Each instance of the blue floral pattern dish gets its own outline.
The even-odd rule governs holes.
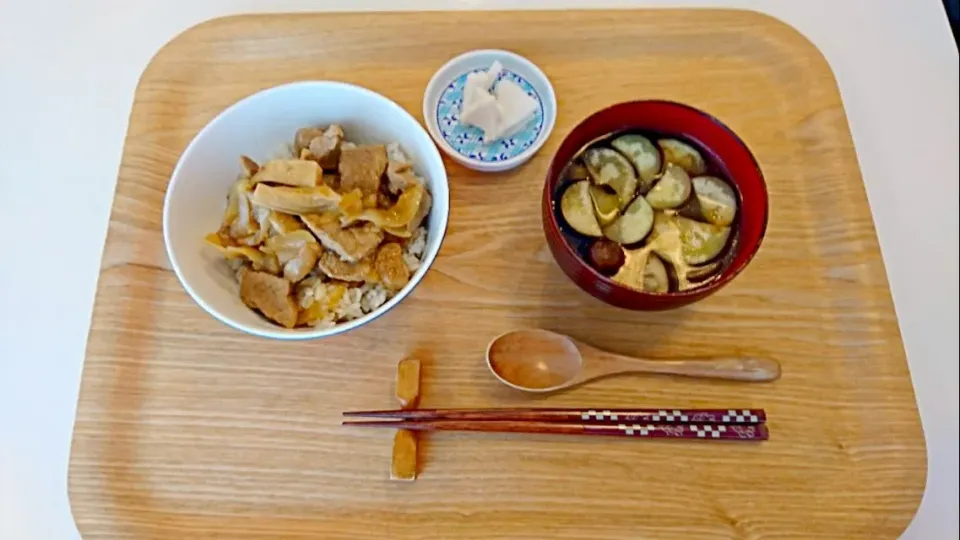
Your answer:
[[[533,145],[544,129],[544,110],[541,97],[529,82],[515,72],[505,69],[499,75],[494,83],[493,88],[503,79],[508,79],[519,85],[526,93],[537,101],[538,107],[534,114],[525,125],[510,136],[489,143],[484,141],[483,132],[480,128],[460,123],[459,119],[465,82],[469,73],[486,71],[478,69],[463,74],[447,85],[440,96],[436,111],[436,120],[442,137],[455,152],[472,160],[489,163],[501,162],[518,156]]]

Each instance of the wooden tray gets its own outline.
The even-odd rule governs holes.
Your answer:
[[[295,538],[538,539],[893,538],[905,528],[921,498],[925,475],[925,447],[884,270],[841,101],[829,67],[816,48],[788,26],[749,11],[700,11],[333,14],[232,17],[203,24],[174,39],[153,58],[137,89],[99,281],[73,444],[69,485],[74,515],[85,538]],[[398,309],[361,330],[321,342],[283,343],[243,335],[213,320],[189,299],[170,270],[161,239],[161,201],[176,158],[199,129],[227,105],[262,88],[302,79],[341,79],[380,91],[419,116],[422,91],[434,70],[457,53],[486,46],[512,49],[536,61],[552,79],[560,99],[555,134],[531,164],[500,177],[475,174],[449,163],[452,203],[450,227],[440,256],[421,286]],[[759,256],[728,288],[696,306],[667,313],[634,313],[605,306],[579,290],[557,269],[545,246],[539,215],[539,196],[547,162],[565,134],[584,116],[611,103],[640,98],[666,98],[692,104],[726,121],[751,146],[768,179],[772,204],[769,230]],[[424,407],[539,406],[766,407],[773,438],[765,444],[700,444],[525,436],[434,434],[422,446],[423,476],[413,485],[387,481],[392,434],[338,428],[341,410],[391,407],[395,362],[410,352],[424,358]],[[519,327],[546,327],[619,351],[661,357],[737,353],[775,356],[784,366],[783,380],[767,386],[654,378],[612,379],[562,395],[531,399],[501,388],[485,370],[482,353],[491,336]]]

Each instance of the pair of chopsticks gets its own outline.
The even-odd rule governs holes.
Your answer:
[[[470,409],[394,410],[344,412],[343,426],[389,428],[422,431],[455,431],[619,436],[625,437],[755,441],[768,440],[765,411],[758,409],[533,409]],[[374,418],[377,420],[351,420],[354,418]]]

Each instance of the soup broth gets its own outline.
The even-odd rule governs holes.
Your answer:
[[[561,231],[580,257],[598,271],[623,285],[646,292],[660,294],[694,289],[718,278],[731,261],[736,246],[741,198],[736,186],[713,156],[694,142],[683,138],[645,131],[623,131],[606,136],[586,146],[564,168],[553,199],[555,212]]]

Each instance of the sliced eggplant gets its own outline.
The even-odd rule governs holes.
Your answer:
[[[731,230],[730,226],[723,226],[704,223],[680,216],[673,216],[679,231],[682,246],[681,251],[684,262],[690,265],[701,265],[714,259],[723,252],[730,237]]]
[[[620,213],[620,200],[617,194],[608,186],[589,185],[589,190],[593,208],[597,218],[601,227],[604,227],[616,220]]]
[[[656,212],[653,229],[647,242],[647,247],[662,258],[664,262],[668,263],[676,277],[678,290],[684,290],[696,287],[718,274],[723,266],[722,260],[714,260],[725,250],[730,238],[731,228],[704,223],[671,213]]]
[[[589,258],[592,265],[599,271],[606,274],[613,274],[625,263],[625,256],[623,252],[623,248],[617,243],[608,239],[597,239],[590,245],[589,252]]]
[[[589,174],[585,166],[578,161],[574,161],[565,169],[563,177],[567,180],[572,181],[585,180],[589,180]]]
[[[618,218],[611,224],[603,229],[603,235],[607,238],[622,245],[634,244],[644,239],[651,230],[655,218],[653,209],[644,197],[636,197]]]
[[[633,199],[637,189],[638,180],[632,165],[622,154],[610,148],[602,147],[597,147],[586,150],[583,157],[586,168],[596,184],[610,186],[617,194],[620,200],[620,208],[624,209]]]
[[[721,261],[714,261],[701,266],[693,266],[687,267],[684,277],[686,281],[701,283],[716,275],[721,267]]]
[[[689,176],[684,169],[672,163],[667,163],[662,176],[647,194],[646,199],[653,208],[660,210],[676,208],[684,204],[691,194],[692,184]]]
[[[676,213],[672,211],[664,211],[660,212],[656,212],[653,229],[653,233],[649,239],[648,244],[675,244],[679,247],[679,229],[676,222]]]
[[[672,163],[682,168],[690,175],[703,175],[706,171],[706,163],[702,155],[694,148],[690,145],[676,139],[661,139],[657,143],[663,153],[663,159],[668,163]]]
[[[568,186],[561,197],[561,212],[568,225],[581,234],[594,237],[602,237],[602,232],[596,216],[593,211],[593,207],[589,192],[590,185],[589,181],[579,181]]]
[[[670,282],[666,267],[659,257],[655,253],[650,253],[648,257],[644,268],[642,280],[642,290],[649,292],[662,293],[669,292]]]
[[[692,183],[699,215],[709,223],[722,226],[728,226],[732,224],[737,212],[737,194],[729,184],[719,178],[712,176],[700,176],[693,178]]]
[[[610,142],[612,147],[626,156],[636,169],[640,180],[640,191],[644,193],[650,189],[662,167],[661,151],[647,138],[638,134],[627,134],[617,137]]]

